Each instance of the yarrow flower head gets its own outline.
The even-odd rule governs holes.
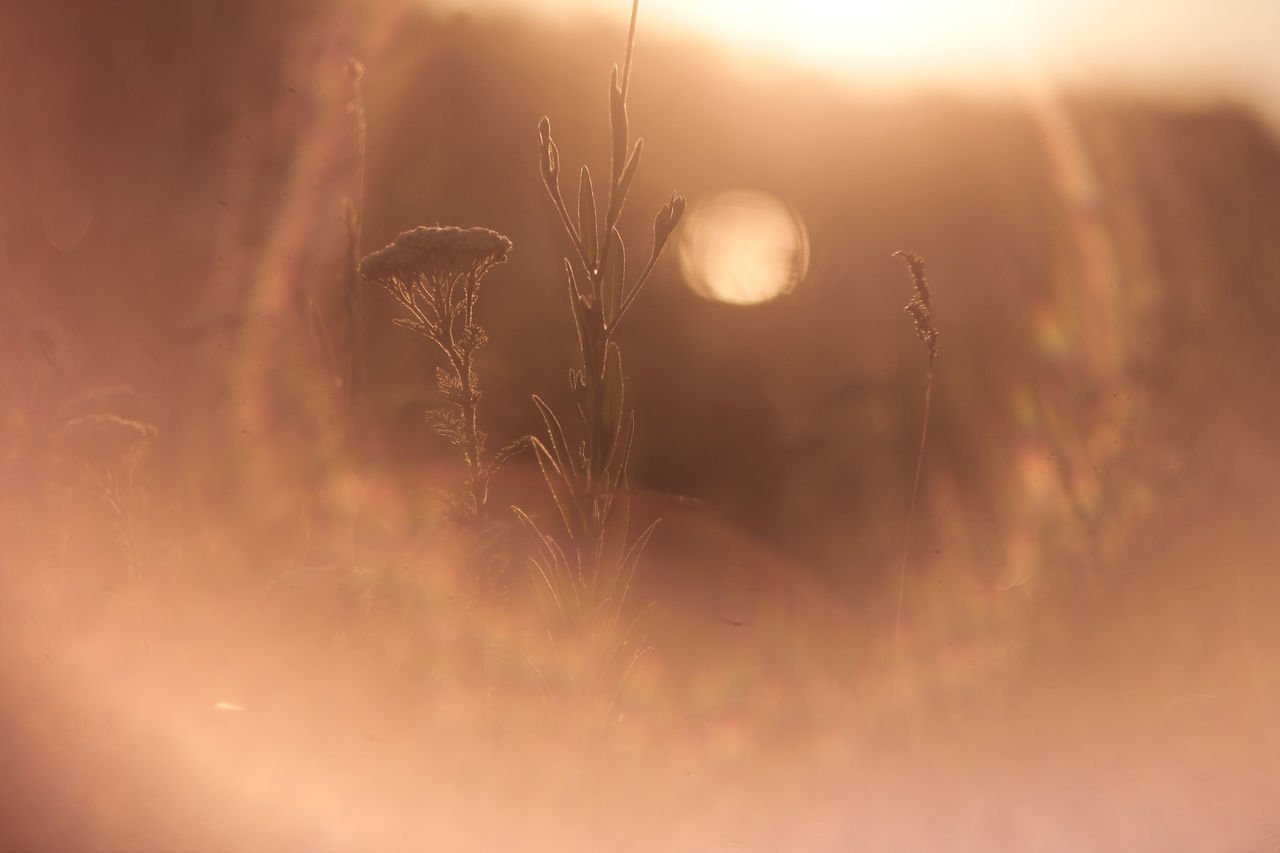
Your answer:
[[[484,227],[470,228],[423,226],[402,233],[389,245],[365,258],[359,266],[365,280],[382,285],[409,315],[395,320],[397,324],[429,337],[448,350],[473,324],[473,313],[479,290],[479,281],[490,268],[505,261],[513,243],[504,236]]]
[[[482,398],[475,356],[488,340],[475,318],[480,280],[492,266],[504,262],[513,245],[507,237],[484,227],[469,228],[424,226],[401,233],[391,244],[365,257],[358,267],[364,280],[382,285],[406,312],[392,322],[432,341],[445,357],[445,364],[436,367],[436,381],[445,407],[427,412],[427,420],[433,430],[460,449],[468,471],[464,492],[450,500],[453,508],[461,518],[476,520],[484,518],[490,475],[511,451],[508,447],[491,458],[485,452],[486,435],[477,422],[477,402]]]
[[[463,275],[479,279],[493,266],[504,261],[513,244],[508,238],[489,229],[481,227],[468,228],[432,226],[422,226],[402,233],[389,245],[365,258],[359,266],[364,279],[386,285],[394,281],[407,285],[446,282]]]

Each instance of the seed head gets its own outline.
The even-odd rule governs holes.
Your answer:
[[[939,333],[933,325],[930,300],[931,295],[925,274],[924,260],[912,252],[896,251],[893,256],[899,257],[906,263],[913,282],[913,296],[904,309],[912,319],[917,335],[925,344],[928,350],[931,364],[937,355],[937,341]]]

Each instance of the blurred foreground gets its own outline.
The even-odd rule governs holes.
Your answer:
[[[620,690],[604,735],[587,739],[546,688],[573,682],[575,661],[547,652],[517,529],[501,532],[512,559],[501,592],[479,589],[462,567],[467,543],[439,509],[461,472],[421,421],[433,398],[429,356],[370,290],[363,338],[341,324],[342,200],[354,196],[348,55],[364,58],[370,127],[365,250],[418,223],[484,224],[512,237],[516,253],[484,283],[486,419],[497,443],[538,427],[528,394],[562,395],[571,338],[554,221],[538,182],[533,149],[538,115],[551,115],[569,165],[604,153],[603,84],[621,34],[427,17],[406,8],[243,4],[243,18],[156,10],[148,28],[95,11],[26,11],[11,32],[40,51],[18,56],[45,86],[20,96],[17,130],[2,143],[12,191],[3,218],[0,509],[0,848],[20,850],[688,849],[1276,850],[1280,825],[1269,791],[1280,756],[1280,629],[1270,610],[1280,596],[1277,310],[1280,306],[1280,148],[1249,113],[1228,105],[1166,107],[1099,95],[969,102],[938,96],[886,101],[785,69],[743,69],[641,36],[631,116],[647,147],[634,207],[647,211],[674,186],[693,200],[742,187],[781,197],[807,226],[808,274],[788,296],[750,307],[699,298],[665,262],[622,335],[631,400],[638,410],[637,513],[663,519],[631,594],[649,651]],[[901,310],[909,284],[890,252],[905,247],[927,258],[943,337],[901,645],[891,641],[898,560],[920,421],[924,357]],[[551,512],[529,457],[500,474],[495,503]],[[364,366],[357,385],[336,387],[334,363],[355,352]]]

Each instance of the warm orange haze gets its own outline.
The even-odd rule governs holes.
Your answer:
[[[202,5],[149,2],[12,4],[0,15],[0,70],[6,83],[0,170],[0,850],[350,851],[355,850],[1275,850],[1280,838],[1273,779],[1280,762],[1280,556],[1277,431],[1280,426],[1280,152],[1275,131],[1274,3],[1170,4],[1153,17],[1133,3],[642,3],[629,44],[630,5],[231,0]]]
[[[680,38],[693,37],[746,57],[781,59],[840,76],[857,86],[895,90],[923,86],[971,92],[1005,92],[1024,85],[1104,86],[1168,96],[1227,96],[1256,102],[1274,118],[1280,118],[1280,59],[1274,48],[1274,33],[1280,30],[1280,6],[1268,0],[1168,0],[1157,5],[1137,0],[1080,0],[1070,3],[1033,0],[901,0],[897,2],[778,0],[650,0],[645,13],[652,30]],[[519,0],[442,0],[443,9],[544,15],[552,21],[607,20],[618,17],[614,0],[557,0],[538,4],[536,13]]]

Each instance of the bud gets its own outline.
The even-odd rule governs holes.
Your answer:
[[[655,257],[661,250],[676,226],[682,218],[686,205],[686,201],[683,197],[673,193],[670,200],[661,207],[655,218],[654,227],[654,253]]]
[[[540,171],[545,184],[550,190],[557,184],[559,171],[558,150],[551,136],[549,119],[545,116],[540,119],[538,128],[539,138]]]

